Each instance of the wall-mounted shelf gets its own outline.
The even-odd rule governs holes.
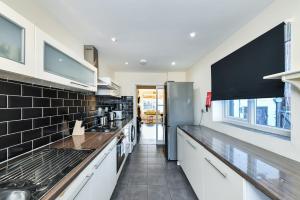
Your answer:
[[[265,79],[280,79],[284,82],[290,83],[299,89],[300,89],[300,70],[296,70],[294,71],[284,72],[270,75],[262,77]]]

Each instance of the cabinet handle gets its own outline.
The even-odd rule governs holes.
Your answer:
[[[104,156],[97,164],[96,163],[94,167],[97,169],[99,168],[102,163],[106,158],[109,154],[109,151],[107,154],[106,152]]]
[[[88,88],[89,86],[82,84],[81,84],[74,82],[71,81],[70,84],[76,85]]]
[[[218,169],[209,159],[205,157],[205,159],[218,173],[219,171],[219,175],[220,173],[223,177],[224,178],[228,177],[227,176],[227,174],[222,172],[220,172],[222,171]]]
[[[192,148],[196,150],[197,149],[190,141],[186,140],[186,141]]]
[[[84,180],[80,186],[77,192],[75,192],[75,193],[74,200],[82,190],[92,177],[93,177],[94,173],[90,173],[92,174],[86,176]]]

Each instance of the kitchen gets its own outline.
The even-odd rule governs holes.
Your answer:
[[[299,134],[300,128],[298,111],[300,107],[300,56],[300,4],[299,0],[211,1],[137,1],[109,2],[92,0],[87,3],[77,0],[46,0],[42,1],[28,0],[1,0],[0,5],[0,199],[44,199],[92,199],[108,200],[113,199],[140,200],[145,199],[262,200],[273,199],[300,200],[300,138]],[[151,94],[151,111],[145,118],[152,131],[143,131],[145,125],[139,118],[139,111],[144,118],[148,104],[139,102],[138,89],[148,87],[157,90]],[[150,134],[154,139],[148,144],[146,134]],[[163,132],[158,133],[158,126]]]

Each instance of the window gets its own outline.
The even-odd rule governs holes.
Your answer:
[[[224,121],[227,122],[252,128],[274,133],[280,135],[289,136],[289,131],[291,127],[290,97],[285,97],[283,98],[274,98],[254,99],[232,100],[228,100],[224,101]]]

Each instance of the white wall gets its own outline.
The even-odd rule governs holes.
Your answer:
[[[204,107],[206,92],[211,90],[210,69],[211,65],[222,58],[239,48],[280,23],[288,19],[292,19],[292,38],[293,42],[292,51],[292,58],[293,68],[300,68],[300,0],[276,0],[260,14],[225,41],[217,48],[201,60],[187,72],[187,80],[195,82],[194,87],[195,109],[195,123],[198,124],[201,116],[200,106]],[[218,122],[213,122],[211,112],[204,114],[202,124],[209,127],[261,147],[290,158],[300,161],[300,112],[300,91],[297,91],[294,87],[292,94],[292,122],[291,141],[285,141],[281,139],[248,131]]]
[[[60,42],[71,49],[77,54],[83,58],[83,43],[73,36],[72,33],[68,32],[61,24],[56,21],[48,14],[46,10],[38,6],[38,2],[35,0],[0,0],[3,2],[7,4],[7,5],[32,22],[42,30],[47,33]]]

